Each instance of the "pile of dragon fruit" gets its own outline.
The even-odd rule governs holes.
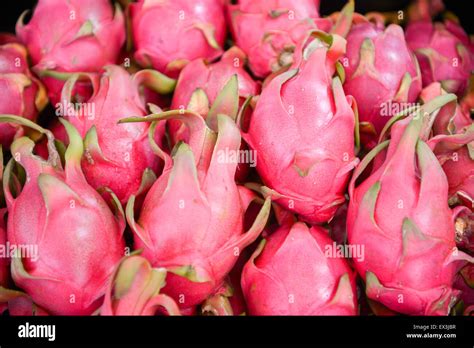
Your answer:
[[[0,309],[6,315],[474,315],[474,129],[471,113],[474,108],[474,44],[454,14],[447,11],[440,0],[417,0],[396,12],[359,14],[351,0],[338,12],[325,17],[320,14],[319,0],[142,0],[136,1],[84,0],[40,0],[17,20],[15,33],[0,34],[0,182]]]

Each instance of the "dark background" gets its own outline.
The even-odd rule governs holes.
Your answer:
[[[34,7],[36,0],[2,0],[0,12],[0,31],[14,32],[15,24],[18,18],[23,11]],[[408,0],[355,0],[356,4],[356,11],[363,13],[371,11],[396,11],[405,8],[410,1]],[[472,4],[472,0],[444,0],[447,9],[455,13],[460,19],[463,26],[468,33],[474,34],[474,24],[471,18],[471,13],[470,8]],[[348,0],[321,0],[321,11],[322,15],[327,15],[342,8]]]

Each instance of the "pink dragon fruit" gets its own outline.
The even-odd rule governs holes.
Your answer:
[[[449,189],[450,204],[461,203],[463,202],[472,208],[474,207],[474,126],[471,126],[465,133],[456,136],[437,138],[433,138],[430,143],[448,179]],[[446,139],[439,143],[436,140]]]
[[[7,258],[6,259],[3,255],[1,256],[0,257],[0,286],[5,286],[8,284],[9,276],[9,262]],[[0,210],[0,245],[6,246],[6,235],[5,216],[7,212],[7,209],[3,208],[1,209]]]
[[[450,204],[462,203],[465,202],[472,210],[474,199],[474,154],[473,150],[474,142],[474,126],[469,113],[464,110],[460,105],[453,101],[439,110],[438,114],[433,123],[433,134],[436,136],[429,140],[430,146],[438,158],[448,179],[449,189]],[[421,96],[422,101],[428,102],[436,97],[447,93],[441,87],[441,83],[433,83],[423,90]]]
[[[4,257],[4,255],[0,255],[0,286],[5,288],[8,284],[9,278],[9,262],[8,258]],[[5,217],[7,212],[6,208],[0,208],[0,246],[6,246],[6,234]],[[3,177],[3,155],[2,148],[0,145],[0,184],[3,187],[2,181]],[[0,190],[0,203],[3,207],[3,190]]]
[[[429,20],[421,20],[410,23],[406,30],[406,37],[407,43],[410,48],[416,55],[420,64],[423,80],[423,86],[427,86],[436,81],[441,83],[444,90],[462,96],[468,87],[468,83],[471,72],[474,68],[474,50],[469,38],[460,25],[453,20],[447,20],[443,23],[440,22],[434,23]]]
[[[194,109],[202,115],[207,115],[210,107],[215,101],[219,93],[230,81],[235,76],[237,76],[239,105],[242,105],[248,97],[257,95],[260,91],[260,87],[250,76],[244,69],[245,55],[238,47],[233,47],[225,52],[220,61],[213,64],[208,65],[202,60],[196,60],[188,64],[183,70],[178,81],[173,98],[171,109]],[[168,128],[171,139],[172,146],[180,141],[187,141],[189,137],[186,126],[181,122],[177,120],[168,120]],[[236,174],[236,180],[240,182],[244,182],[249,170],[249,166],[239,162]],[[241,150],[247,150],[246,144],[242,143]],[[192,99],[194,105],[189,105]]]
[[[0,286],[0,313],[2,313],[7,309],[10,316],[46,316],[50,314],[32,301],[31,297],[21,291],[4,288]]]
[[[161,288],[165,285],[166,270],[162,268],[153,268],[146,259],[138,255],[133,255],[124,258],[118,266],[107,289],[103,305],[100,311],[100,315],[152,315],[163,310],[170,315],[180,315],[180,311],[175,301],[166,295],[159,293]]]
[[[416,0],[411,3],[408,9],[408,13],[409,21],[411,22],[423,20],[430,20],[437,15],[442,12],[445,8],[443,0]]]
[[[283,226],[263,241],[257,250],[244,268],[242,275],[242,287],[250,315],[357,315],[357,299],[355,285],[355,275],[343,258],[331,257],[326,256],[326,250],[333,248],[333,242],[322,227],[316,226],[309,228],[304,223],[298,222],[292,225]]]
[[[268,198],[250,229],[244,234],[244,215],[247,208],[255,198],[254,194],[247,189],[236,185],[234,178],[237,165],[231,154],[237,153],[240,147],[241,139],[239,130],[233,120],[225,114],[228,104],[235,105],[238,101],[237,90],[230,94],[224,89],[204,121],[200,114],[187,110],[171,111],[146,117],[148,121],[164,120],[175,118],[185,123],[190,129],[189,145],[183,142],[175,147],[173,159],[165,153],[160,152],[165,164],[163,173],[153,185],[146,196],[138,220],[133,217],[135,199],[133,195],[127,206],[127,220],[134,233],[134,249],[143,249],[143,256],[149,260],[153,266],[166,268],[168,272],[164,292],[174,298],[182,309],[186,309],[197,305],[218,290],[243,249],[255,240],[263,229],[269,214],[270,202]],[[143,122],[143,118],[131,118],[122,121],[127,122]],[[154,144],[155,151],[159,153],[159,148]],[[233,102],[223,100],[234,98]]]
[[[221,56],[226,34],[226,24],[224,18],[224,0],[198,0],[194,1],[182,0],[140,0],[139,2],[130,4],[131,25],[136,52],[135,57],[139,64],[145,67],[152,67],[172,77],[177,77],[181,69],[189,62],[200,58],[211,61]]]
[[[472,122],[469,112],[455,102],[452,102],[440,109],[433,123],[433,134],[436,135],[444,134],[451,135],[463,132],[464,128],[469,127]],[[423,89],[420,95],[420,99],[425,103],[437,97],[446,93],[442,88],[441,82],[434,82]]]
[[[333,217],[337,209],[345,200],[344,193],[351,171],[358,161],[354,154],[354,147],[356,119],[352,109],[355,105],[354,99],[345,96],[339,77],[333,78],[336,62],[344,52],[345,40],[337,35],[328,35],[321,32],[317,32],[321,39],[314,39],[302,49],[298,49],[295,62],[289,70],[273,78],[263,90],[252,116],[248,122],[248,129],[244,129],[244,138],[251,148],[258,152],[257,169],[267,187],[262,190],[284,207],[299,214],[301,219],[311,223],[327,222]]]
[[[80,166],[83,149],[82,139],[73,126],[62,120],[70,137],[70,144],[65,154],[65,167],[63,171],[54,143],[54,138],[50,132],[25,119],[9,115],[1,115],[0,122],[16,122],[46,134],[49,140],[50,158],[46,161],[33,154],[34,142],[25,136],[12,142],[11,151],[14,158],[26,170],[26,181],[24,187],[13,190],[18,182],[13,173],[14,160],[10,161],[6,168],[3,186],[9,214],[8,219],[7,235],[9,243],[18,247],[29,248],[29,253],[12,257],[11,273],[16,285],[23,289],[31,296],[32,300],[52,314],[63,315],[81,315],[90,314],[100,306],[110,276],[126,249],[122,237],[125,224],[122,208],[114,195],[110,193],[111,200],[117,212],[115,217],[106,202],[86,181]]]
[[[257,95],[260,91],[260,87],[250,76],[245,70],[244,67],[246,56],[239,48],[234,46],[226,52],[224,54],[219,62],[207,65],[203,59],[196,60],[188,64],[181,73],[172,99],[171,109],[187,109],[194,93],[199,89],[205,93],[201,96],[204,100],[201,112],[206,115],[211,105],[215,102],[216,98],[232,76],[237,75],[238,81],[238,92],[241,106],[248,97]],[[174,144],[181,140],[186,140],[187,137],[179,136],[187,128],[183,125],[180,130],[182,123],[172,119],[169,123],[170,133]]]
[[[94,74],[85,74],[91,81],[94,88],[94,92],[91,98],[77,109],[68,107],[74,105],[71,100],[71,92],[80,76],[76,75],[67,81],[63,90],[61,107],[64,115],[77,129],[84,138],[85,154],[82,164],[83,170],[87,180],[93,188],[109,187],[124,205],[128,201],[130,195],[137,192],[140,186],[143,172],[148,168],[158,173],[159,165],[159,160],[154,154],[148,142],[148,135],[149,125],[145,123],[125,124],[116,124],[121,118],[133,116],[145,116],[147,113],[144,102],[139,93],[140,85],[145,84],[149,86],[154,85],[157,90],[168,92],[174,88],[174,82],[154,70],[142,70],[131,76],[120,66],[111,65],[105,67],[99,84],[99,77]],[[157,139],[161,142],[164,132],[164,125],[157,134]],[[61,138],[61,134],[57,134],[57,138]]]
[[[214,294],[201,304],[201,311],[203,315],[227,316],[234,315],[244,315],[248,312],[241,286],[241,277],[243,268],[258,246],[259,243],[256,241],[243,250],[234,266],[220,288]],[[249,207],[245,215],[245,221],[244,225],[248,225],[254,221],[258,214],[260,207],[258,203],[254,202]],[[261,235],[265,235],[266,230],[265,228]],[[247,224],[247,218],[249,223]]]
[[[0,114],[11,114],[21,116],[31,120],[35,120],[39,112],[41,112],[48,102],[45,90],[43,86],[31,73],[28,66],[26,48],[12,39],[8,36],[3,36],[0,40]],[[0,145],[8,149],[15,135],[19,130],[19,126],[15,124],[3,123],[0,126]]]
[[[237,4],[228,6],[229,21],[231,25],[232,33],[238,47],[242,48],[249,58],[249,66],[255,76],[263,78],[285,66],[290,65],[293,61],[293,54],[298,43],[305,38],[308,32],[315,29],[328,30],[330,26],[330,21],[318,18],[319,0],[302,0],[298,1],[284,0],[239,0]]]
[[[405,40],[403,29],[397,25],[389,25],[385,30],[382,22],[373,23],[363,16],[355,14],[352,26],[347,37],[347,52],[342,61],[345,68],[346,78],[344,89],[347,95],[351,95],[357,100],[361,133],[361,140],[366,148],[371,149],[377,144],[378,136],[389,119],[411,103],[416,102],[422,86],[420,71],[415,57],[409,49]]]
[[[23,22],[26,11],[20,18],[16,27],[17,34],[20,39],[28,48],[34,65],[33,70],[40,76],[47,87],[51,101],[54,105],[59,101],[59,97],[64,81],[71,73],[80,72],[95,72],[100,70],[104,65],[116,63],[122,46],[125,41],[125,24],[124,17],[118,5],[114,9],[109,0],[39,0],[30,22],[26,26]],[[87,87],[82,85],[77,92],[86,93]]]
[[[366,282],[366,293],[369,299],[379,302],[393,311],[413,315],[447,315],[459,294],[452,286],[455,274],[465,260],[474,261],[456,248],[453,214],[448,205],[448,181],[437,159],[424,140],[429,132],[425,115],[431,115],[448,102],[455,100],[455,95],[451,94],[439,97],[424,105],[410,117],[394,123],[391,127],[391,139],[382,142],[365,157],[355,171],[349,186],[350,201],[347,222],[348,241],[352,246],[364,246],[364,259],[353,259],[357,271]],[[377,155],[385,156],[381,166],[375,167],[369,177],[357,185],[359,176]]]

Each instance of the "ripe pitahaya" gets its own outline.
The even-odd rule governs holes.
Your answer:
[[[407,43],[410,48],[416,55],[420,64],[423,81],[423,86],[427,86],[433,82],[440,82],[444,90],[462,96],[465,92],[467,88],[470,75],[474,67],[473,48],[469,38],[460,25],[453,20],[448,19],[444,23],[438,22],[434,23],[429,20],[422,20],[413,22],[409,24],[406,30],[406,37]]]
[[[171,109],[191,109],[203,115],[207,115],[210,109],[211,105],[215,102],[219,92],[227,86],[229,94],[238,94],[240,103],[233,106],[236,107],[243,104],[248,97],[257,95],[260,91],[260,87],[250,76],[244,69],[245,54],[237,47],[234,47],[225,52],[221,60],[213,64],[208,65],[202,60],[196,60],[188,64],[183,70],[178,81],[173,98]],[[176,144],[180,141],[188,141],[189,135],[186,126],[181,122],[177,120],[168,120],[168,128],[172,145]],[[248,164],[239,163],[236,174],[236,180],[240,182],[244,181],[247,175],[249,168]],[[247,146],[242,142],[241,150],[248,151]],[[232,110],[236,116],[237,110]],[[233,80],[236,75],[237,79]]]
[[[133,255],[124,258],[119,264],[111,279],[104,299],[104,303],[100,311],[100,315],[152,315],[163,310],[170,315],[180,315],[180,311],[175,301],[166,295],[160,293],[161,288],[165,285],[166,270],[162,268],[153,268],[146,259],[138,255]]]
[[[117,199],[110,193],[117,212],[116,216],[111,212],[105,200],[87,183],[80,166],[83,149],[82,139],[73,126],[62,120],[70,137],[70,144],[65,154],[65,166],[63,170],[50,132],[25,119],[2,114],[0,121],[7,122],[17,122],[46,134],[49,140],[50,158],[46,161],[33,154],[34,142],[25,136],[14,141],[11,147],[12,156],[26,170],[26,181],[22,189],[17,187],[18,180],[13,173],[14,159],[10,161],[6,168],[3,186],[9,214],[8,219],[7,237],[11,245],[28,249],[30,254],[12,258],[11,272],[16,285],[23,289],[31,296],[32,300],[52,314],[69,315],[79,315],[90,314],[100,306],[110,276],[125,251],[125,247],[122,235],[125,225],[122,209]]]
[[[464,203],[474,209],[474,124],[464,133],[451,136],[442,136],[433,138],[430,143],[448,179],[449,189],[450,204],[460,203]]]
[[[15,42],[8,36],[0,38],[0,114],[11,114],[21,116],[31,120],[35,120],[39,112],[41,112],[48,102],[45,90],[43,86],[30,72],[28,65],[26,48],[20,44]],[[19,128],[17,124],[2,123],[0,126],[0,143],[3,147],[8,148]]]
[[[366,282],[366,292],[368,297],[399,313],[414,315],[447,315],[459,294],[452,287],[454,277],[463,259],[473,260],[456,248],[453,214],[448,205],[448,181],[437,159],[424,140],[429,129],[426,115],[430,115],[448,102],[455,100],[455,96],[451,94],[439,97],[423,106],[415,114],[393,124],[391,128],[391,139],[381,143],[364,158],[354,173],[349,188],[350,200],[347,221],[348,240],[351,245],[364,247],[365,253],[363,260],[354,259],[354,264],[358,272]],[[356,185],[361,174],[376,156],[382,156],[383,160],[362,183]]]
[[[0,313],[2,313],[8,309],[8,314],[11,316],[46,316],[50,314],[39,306],[33,302],[30,296],[25,293],[21,291],[4,288],[0,286]]]
[[[224,114],[227,105],[225,91],[222,96],[217,97],[218,102],[213,106],[205,122],[202,116],[191,111],[173,111],[147,117],[151,121],[175,118],[185,123],[190,129],[189,145],[180,142],[175,149],[173,159],[165,153],[161,153],[165,166],[163,173],[152,186],[144,201],[139,218],[136,222],[133,213],[135,200],[133,195],[127,206],[127,220],[134,233],[135,249],[143,249],[143,256],[150,260],[153,266],[167,268],[168,274],[163,292],[173,297],[182,308],[189,308],[199,304],[219,288],[225,277],[232,268],[242,250],[256,239],[262,230],[268,217],[271,202],[267,199],[262,209],[251,228],[244,234],[244,214],[248,206],[255,197],[248,189],[237,186],[234,180],[237,162],[232,156],[238,153],[241,141],[240,133],[234,121]],[[124,121],[142,122],[144,118],[133,118]],[[159,148],[154,144],[155,151],[159,152]]]
[[[441,12],[444,11],[445,7],[443,1],[444,0],[414,0],[410,5],[408,9],[408,13],[409,21],[413,22],[423,20],[430,20]]]
[[[17,34],[21,41],[27,46],[34,65],[33,70],[40,76],[47,87],[50,98],[54,105],[58,102],[63,83],[70,73],[79,72],[95,72],[100,70],[104,65],[116,63],[122,46],[125,40],[125,23],[123,15],[118,5],[114,9],[109,0],[39,0],[29,24],[24,25],[23,21],[26,11],[20,18],[16,27]],[[86,87],[82,86],[82,93],[85,93]]]
[[[236,263],[220,288],[214,294],[201,304],[201,311],[203,315],[229,316],[230,315],[244,315],[248,312],[241,286],[241,277],[243,268],[258,246],[257,240],[244,250],[240,255]],[[260,207],[258,203],[254,202],[249,207],[245,215],[245,225],[250,225],[254,221],[258,214]],[[262,233],[263,237],[265,234],[267,229],[264,229]]]
[[[298,50],[295,62],[289,70],[273,78],[263,90],[249,123],[248,130],[244,129],[244,138],[252,149],[257,151],[257,170],[268,188],[264,188],[265,193],[272,195],[273,199],[287,209],[299,214],[302,219],[311,223],[327,222],[332,218],[338,208],[345,200],[344,193],[351,171],[358,161],[354,154],[356,118],[352,108],[355,104],[351,97],[345,97],[339,77],[333,78],[336,68],[336,62],[344,52],[345,40],[337,35],[329,35],[317,32],[321,39],[316,38]]]
[[[249,58],[249,66],[255,76],[263,78],[285,66],[290,65],[293,61],[294,52],[297,46],[306,36],[309,31],[317,29],[327,30],[330,26],[330,21],[318,18],[319,0],[301,0],[297,1],[285,0],[239,0],[237,4],[228,6],[232,33],[238,47],[242,48]]]
[[[9,262],[8,258],[4,257],[4,255],[0,255],[0,286],[6,286],[8,282],[9,278]],[[5,218],[7,211],[7,209],[3,208],[1,209],[0,210],[0,246],[3,246],[5,249],[6,241],[6,233]],[[1,184],[1,179],[0,182]]]
[[[157,173],[160,161],[154,154],[148,141],[148,133],[149,125],[145,123],[125,124],[117,124],[120,119],[132,116],[143,116],[147,114],[145,104],[139,93],[141,84],[155,85],[156,89],[168,92],[174,87],[174,82],[154,70],[143,70],[131,76],[120,66],[111,65],[105,67],[99,83],[99,77],[94,74],[83,75],[91,80],[94,90],[92,97],[77,109],[69,107],[75,105],[71,100],[71,92],[80,76],[76,75],[67,81],[63,90],[61,107],[64,115],[76,128],[84,139],[85,155],[82,164],[83,170],[87,180],[93,188],[109,187],[124,205],[128,201],[129,195],[136,193],[140,186],[143,173],[148,167]],[[164,125],[156,135],[161,142],[164,131]]]
[[[408,107],[408,103],[416,102],[422,86],[420,71],[415,57],[409,49],[405,40],[403,29],[399,26],[393,24],[384,29],[383,23],[373,23],[363,16],[355,14],[352,26],[347,37],[347,52],[342,61],[345,68],[346,78],[344,89],[347,95],[351,95],[357,100],[358,106],[362,143],[369,149],[376,145],[381,131],[388,120],[402,109]]]
[[[206,64],[203,59],[196,60],[188,64],[181,73],[174,94],[171,109],[187,109],[196,90],[200,90],[200,95],[202,99],[202,108],[201,112],[206,115],[211,105],[215,102],[216,98],[220,92],[234,75],[237,75],[238,81],[238,94],[242,105],[247,97],[257,95],[260,91],[260,87],[249,75],[244,68],[246,56],[239,48],[235,46],[225,52],[220,61],[212,64]],[[181,140],[188,138],[179,135],[184,132],[186,127],[183,125],[181,130],[179,127],[182,123],[176,120],[170,120],[169,125],[172,141],[174,144]]]
[[[134,57],[143,67],[152,67],[172,77],[177,77],[180,71],[188,62],[202,58],[210,62],[221,55],[226,33],[226,24],[224,18],[224,5],[223,0],[140,0],[139,2],[130,4],[131,25],[136,52]]]
[[[449,190],[450,204],[466,203],[472,210],[474,201],[474,126],[469,113],[467,112],[454,101],[440,109],[436,118],[433,123],[433,133],[435,136],[429,142],[431,148],[433,149],[445,172],[449,183]],[[447,93],[441,87],[441,83],[433,83],[424,89],[421,95],[421,99],[425,102],[428,102],[436,97]]]
[[[316,226],[309,228],[304,223],[298,222],[292,225],[283,226],[264,240],[244,268],[242,275],[242,287],[250,315],[357,315],[357,299],[355,285],[355,275],[343,257],[329,256],[326,251],[333,248],[333,242],[322,227]]]
[[[3,187],[2,181],[3,177],[3,155],[2,148],[0,145],[0,185],[2,185],[2,189],[0,189],[0,204],[2,208],[0,208],[0,246],[5,246],[6,240],[6,232],[5,217],[7,212],[7,208],[3,208]],[[0,286],[4,287],[8,285],[9,277],[9,262],[8,258],[4,257],[6,255],[0,255]]]

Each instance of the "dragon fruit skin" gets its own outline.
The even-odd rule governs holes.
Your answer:
[[[64,115],[76,128],[85,140],[85,154],[82,164],[83,171],[89,184],[95,188],[108,187],[114,192],[122,203],[126,204],[131,194],[136,193],[141,185],[142,175],[145,169],[149,168],[158,173],[160,165],[159,159],[153,152],[148,141],[149,124],[144,123],[124,124],[118,124],[118,120],[132,116],[143,116],[147,114],[144,101],[140,97],[139,88],[144,80],[150,80],[159,73],[149,70],[143,70],[132,76],[120,66],[111,65],[105,67],[100,79],[96,75],[88,74],[94,88],[94,92],[91,98],[78,110],[72,110]],[[70,93],[74,86],[76,79],[72,77],[64,86],[62,100],[63,105],[70,105]],[[164,133],[164,126],[156,132],[156,138],[161,141]]]
[[[198,0],[194,1],[180,0],[142,0],[129,5],[133,38],[136,50],[135,57],[139,64],[145,67],[151,67],[173,78],[177,77],[181,69],[189,62],[200,58],[211,61],[221,56],[226,34],[226,24],[224,18],[224,4],[222,0]],[[159,22],[155,18],[160,18]]]
[[[119,263],[108,287],[100,313],[102,315],[112,315],[116,316],[125,315],[146,315],[150,316],[161,310],[161,308],[165,308],[167,313],[171,315],[180,315],[179,309],[176,303],[169,297],[159,293],[165,282],[166,274],[166,270],[162,268],[152,268],[149,262],[144,258],[138,255],[132,255],[126,257]]]
[[[332,78],[335,71],[335,63],[343,53],[345,42],[339,35],[329,36],[319,34],[334,43],[329,48],[316,38],[301,50],[291,69],[273,78],[263,90],[243,137],[252,149],[258,153],[257,170],[266,185],[264,191],[285,208],[298,214],[302,220],[312,223],[328,222],[333,216],[338,208],[345,200],[344,193],[351,171],[358,161],[354,154],[355,142],[355,117],[352,108],[355,104],[352,98],[345,96],[339,78]]]
[[[8,218],[7,237],[10,244],[20,246],[33,246],[38,251],[26,258],[12,257],[11,273],[16,285],[23,289],[31,296],[32,300],[52,314],[61,315],[88,315],[98,308],[105,291],[109,277],[125,251],[125,246],[122,235],[125,225],[119,202],[111,194],[119,214],[114,215],[103,198],[86,182],[80,167],[80,159],[83,153],[82,139],[72,126],[63,121],[70,137],[70,144],[65,155],[65,169],[61,168],[59,156],[54,147],[54,138],[50,132],[17,117],[17,122],[43,132],[48,136],[50,153],[48,162],[32,154],[34,143],[29,138],[23,137],[15,140],[11,147],[12,154],[25,169],[28,178],[21,192],[15,198],[10,190],[12,176],[13,158],[6,167],[3,187],[9,213]],[[12,122],[15,116],[0,116],[1,121]]]
[[[472,208],[472,202],[474,202],[474,161],[472,157],[472,148],[474,145],[474,125],[469,112],[460,105],[453,101],[439,110],[439,112],[433,124],[433,133],[434,137],[429,141],[430,146],[433,150],[441,164],[448,180],[450,203],[454,204],[463,201],[467,201],[467,205]],[[440,83],[436,82],[431,84],[424,89],[420,96],[422,101],[426,103],[438,96],[442,95],[446,93],[442,88]]]
[[[233,38],[238,46],[246,53],[249,59],[249,66],[255,76],[263,78],[287,65],[292,63],[294,50],[300,41],[304,39],[309,31],[317,29],[328,30],[331,22],[319,18],[319,1],[313,0],[290,1],[286,0],[239,0],[237,4],[228,6],[227,10]]]
[[[199,89],[205,93],[207,105],[203,105],[201,112],[206,114],[220,92],[233,76],[236,75],[238,82],[238,92],[241,105],[247,97],[258,95],[260,91],[260,87],[244,69],[245,55],[238,47],[234,47],[225,52],[220,61],[212,64],[206,65],[205,61],[201,59],[196,60],[190,63],[182,70],[175,89],[171,106],[172,110],[183,109],[187,109],[194,93]],[[186,141],[189,135],[182,134],[188,129],[178,120],[170,120],[168,123],[169,131],[173,145],[182,140]]]
[[[376,301],[396,312],[413,315],[447,315],[458,296],[458,291],[452,289],[454,277],[463,259],[472,262],[472,258],[456,249],[453,214],[448,205],[448,182],[440,165],[430,148],[420,137],[422,133],[423,119],[420,115],[431,114],[448,102],[455,100],[455,95],[449,94],[438,98],[423,106],[419,113],[393,124],[391,130],[391,140],[382,142],[365,157],[356,170],[349,186],[350,201],[347,222],[348,239],[350,244],[365,246],[365,256],[363,260],[354,259],[354,264],[358,272],[366,283],[366,291],[368,298]],[[376,155],[385,155],[384,161],[356,188],[356,180]]]
[[[385,29],[379,24],[375,24],[366,20],[353,24],[347,38],[347,52],[343,60],[346,73],[346,80],[344,84],[344,89],[347,95],[351,95],[357,100],[361,132],[361,140],[366,148],[372,148],[377,144],[378,136],[389,119],[397,113],[391,110],[398,104],[403,107],[403,103],[412,103],[416,101],[422,87],[420,72],[414,55],[409,49],[405,40],[403,29],[397,25],[390,25]]]
[[[8,258],[3,255],[0,258],[0,288],[7,288],[9,284],[10,278],[10,274],[9,269],[10,263]],[[0,210],[0,246],[6,246],[6,227],[5,220],[7,209],[2,207]],[[0,184],[2,187],[0,191],[0,204],[4,205],[3,204],[3,175],[3,155],[2,148],[0,145]],[[8,308],[7,304],[0,300],[0,315]],[[0,299],[2,296],[0,290]]]
[[[357,315],[357,298],[355,290],[355,275],[343,258],[330,258],[325,255],[326,247],[332,247],[333,242],[327,235],[327,231],[317,225],[309,229],[305,224],[299,222],[294,224],[281,227],[267,238],[244,267],[241,282],[250,315]]]
[[[437,15],[445,10],[445,6],[444,5],[443,0],[416,0],[411,3],[408,9],[408,13],[409,21],[412,22],[424,20],[430,20]]]
[[[220,61],[207,65],[203,59],[198,59],[190,63],[182,70],[175,89],[171,106],[171,109],[186,109],[194,92],[198,89],[202,89],[208,99],[209,105],[213,104],[216,98],[232,76],[237,75],[238,79],[238,92],[242,103],[247,97],[258,95],[260,91],[260,87],[245,70],[245,65],[246,55],[237,47],[235,46],[224,53]]]
[[[451,93],[455,93],[459,96],[463,95],[467,88],[470,75],[474,67],[473,47],[468,36],[460,26],[452,20],[447,20],[443,23],[438,22],[434,23],[427,20],[411,22],[406,29],[405,35],[407,43],[410,48],[416,55],[420,65],[423,81],[423,86],[427,86],[434,82],[440,82],[444,90]]]
[[[440,109],[440,110],[433,123],[433,135],[447,134],[449,135],[463,132],[463,129],[470,126],[472,122],[469,111],[457,103],[456,102],[452,102]],[[441,83],[437,82],[434,82],[424,88],[420,94],[420,98],[424,103],[428,102],[438,96],[446,94],[442,87]]]
[[[34,65],[33,69],[46,85],[51,102],[55,105],[59,100],[61,87],[69,73],[82,72],[96,72],[106,65],[116,63],[125,40],[125,20],[119,6],[113,7],[109,0],[73,0],[69,1],[57,0],[39,0],[29,23],[25,25],[23,19],[25,14],[19,18],[16,28],[17,37],[27,46]]]
[[[449,182],[449,191],[450,197],[460,194],[468,199],[470,203],[474,202],[474,159],[470,153],[469,147],[474,145],[472,140],[470,144],[461,147],[454,151],[447,151],[449,152],[435,150],[437,155],[440,160]]]
[[[30,72],[28,65],[26,48],[22,45],[15,42],[10,42],[9,37],[2,37],[0,40],[0,114],[11,114],[21,116],[31,120],[35,120],[38,114],[46,105],[48,101],[45,88]],[[8,149],[19,127],[14,124],[2,123],[0,126],[0,143],[4,148]]]
[[[3,257],[0,257],[0,286],[6,286],[8,282],[9,278],[9,263],[8,259]],[[0,209],[0,245],[5,245],[6,241],[6,230],[5,221],[4,221],[7,210],[7,209],[2,208],[4,209]]]
[[[260,87],[244,69],[245,55],[238,47],[235,46],[226,51],[219,62],[208,65],[202,59],[196,60],[190,63],[182,70],[176,87],[171,106],[171,109],[187,109],[191,101],[197,90],[204,92],[200,105],[195,105],[194,108],[202,114],[206,115],[210,107],[215,101],[220,92],[233,76],[237,76],[238,86],[239,104],[242,106],[248,97],[259,95]],[[168,120],[168,129],[172,145],[176,144],[180,141],[188,141],[189,135],[186,126],[181,122],[177,120]],[[239,163],[236,174],[236,179],[239,183],[244,181],[249,171],[249,165],[245,163]],[[246,145],[242,142],[241,150],[248,150]]]
[[[271,201],[267,199],[260,213],[249,230],[244,234],[244,212],[255,197],[248,189],[237,186],[234,180],[237,163],[220,159],[221,153],[238,151],[241,141],[240,132],[233,120],[220,112],[216,112],[217,129],[213,132],[208,128],[202,116],[190,111],[171,111],[155,117],[148,116],[149,121],[176,118],[186,123],[191,128],[189,144],[181,143],[175,148],[173,160],[165,152],[160,153],[165,163],[163,173],[151,187],[144,200],[139,218],[136,222],[133,216],[134,195],[127,206],[127,220],[134,233],[134,249],[143,249],[143,256],[149,260],[153,266],[166,268],[168,272],[164,293],[174,298],[182,309],[188,309],[202,302],[219,288],[237,260],[240,252],[257,238],[264,226],[268,217]],[[131,120],[140,122],[144,119],[136,118]]]

